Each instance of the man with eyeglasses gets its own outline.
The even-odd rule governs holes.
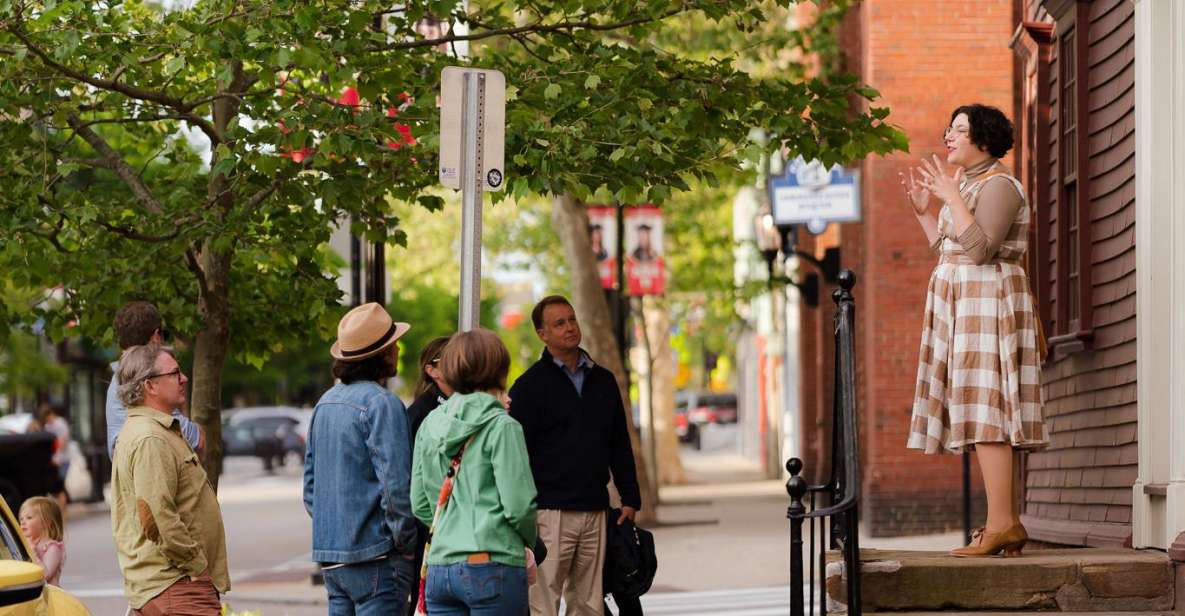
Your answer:
[[[161,315],[155,305],[147,301],[134,301],[126,304],[118,311],[114,320],[114,327],[116,338],[122,351],[134,346],[153,344],[161,345],[168,342],[168,333],[163,327]],[[120,383],[118,376],[120,362],[113,362],[111,366],[113,377],[108,389],[106,401],[107,443],[109,458],[113,459],[116,442],[127,415],[127,408],[120,400],[117,393]],[[194,450],[201,454],[204,447],[204,436],[198,424],[192,422],[176,407],[171,413],[179,422],[181,434]]]
[[[118,397],[129,409],[114,452],[112,476],[112,528],[126,596],[135,614],[215,616],[221,613],[220,594],[230,590],[223,521],[217,498],[196,453],[184,439],[173,410],[185,404],[187,379],[169,350],[155,344],[130,347],[120,359]]]

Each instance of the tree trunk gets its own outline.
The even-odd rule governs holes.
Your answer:
[[[198,307],[205,327],[195,336],[193,374],[191,389],[191,418],[203,428],[205,442],[203,463],[213,487],[217,490],[223,455],[221,432],[221,387],[222,371],[229,349],[229,280],[231,257],[230,252],[216,253],[208,241],[197,255],[196,262],[201,271],[202,289],[199,295]]]
[[[678,485],[686,482],[686,475],[681,461],[679,445],[674,424],[674,397],[675,364],[670,337],[670,319],[669,306],[665,298],[650,296],[643,298],[642,306],[647,332],[646,339],[650,345],[651,367],[651,414],[653,412],[656,444],[656,470],[661,485]]]
[[[584,205],[567,195],[553,198],[552,224],[563,245],[570,272],[571,300],[578,315],[584,335],[583,346],[594,360],[611,371],[617,380],[622,398],[641,491],[642,510],[639,514],[639,522],[654,521],[658,495],[650,488],[649,473],[632,416],[632,406],[626,384],[625,372],[611,320],[609,307],[602,289],[588,232],[589,221]]]

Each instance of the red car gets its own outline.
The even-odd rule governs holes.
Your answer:
[[[737,423],[737,403],[735,393],[681,392],[676,397],[675,422],[676,432],[681,442],[692,443],[698,450],[701,446],[701,436],[702,426],[713,423],[718,424]]]

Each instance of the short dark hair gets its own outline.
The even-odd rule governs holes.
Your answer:
[[[951,123],[960,114],[966,114],[970,124],[969,138],[973,144],[988,152],[993,158],[1002,158],[1014,145],[1014,127],[1012,123],[1002,111],[994,107],[977,103],[957,107],[951,115]]]
[[[442,336],[430,340],[423,348],[419,356],[419,366],[420,372],[418,381],[414,391],[414,397],[417,398],[431,390],[436,384],[426,370],[428,365],[440,362],[443,350],[450,340],[449,336]]]
[[[536,330],[543,329],[543,314],[546,307],[552,305],[565,305],[571,307],[571,303],[563,295],[550,295],[540,300],[535,306],[532,311],[531,316],[533,324]]]
[[[125,304],[116,314],[113,325],[117,341],[121,349],[148,344],[154,333],[162,327],[162,320],[158,308],[150,301],[136,300]]]
[[[346,361],[334,359],[331,370],[333,377],[345,384],[349,384],[360,381],[370,381],[378,383],[382,383],[397,374],[397,366],[390,349],[385,349],[381,352],[358,361]]]
[[[477,391],[504,390],[509,369],[510,359],[509,352],[498,336],[488,329],[477,328],[472,330],[455,334],[445,347],[441,357],[440,368],[446,382],[458,393],[467,394]]]

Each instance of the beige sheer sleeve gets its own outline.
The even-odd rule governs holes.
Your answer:
[[[957,239],[967,255],[978,264],[986,263],[994,256],[1000,244],[1007,235],[1019,209],[1023,204],[1023,198],[1011,181],[1005,178],[987,180],[979,193],[974,214],[975,222],[966,229]]]

